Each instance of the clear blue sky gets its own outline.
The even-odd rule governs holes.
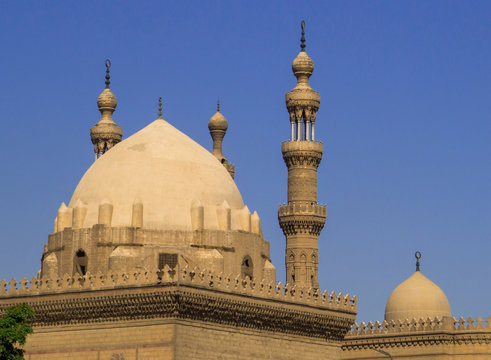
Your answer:
[[[284,280],[284,237],[277,223],[277,205],[287,200],[287,170],[281,155],[281,142],[289,137],[289,120],[283,97],[295,84],[290,64],[299,51],[300,19],[306,19],[307,50],[316,65],[310,85],[321,93],[321,107],[317,116],[316,137],[325,143],[325,154],[319,170],[319,202],[328,204],[328,220],[319,240],[321,289],[359,295],[359,321],[381,320],[389,293],[414,271],[414,251],[422,251],[422,271],[447,293],[454,316],[489,316],[491,300],[491,2],[485,1],[176,1],[112,2],[106,1],[14,2],[0,0],[0,158],[1,162],[0,193],[0,277],[31,277],[39,269],[41,254],[61,201],[68,202],[77,183],[94,159],[88,129],[100,119],[95,100],[104,87],[104,59],[112,59],[112,89],[120,102],[113,119],[124,128],[125,138],[157,118],[157,97],[164,97],[164,118],[207,148],[212,146],[206,123],[214,113],[218,96],[230,127],[224,142],[224,153],[236,166],[236,182],[248,207],[259,212],[265,237],[271,242],[271,257],[278,270],[278,280]]]

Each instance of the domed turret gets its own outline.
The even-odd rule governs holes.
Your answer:
[[[112,119],[112,115],[116,108],[117,104],[117,100],[115,96],[111,91],[109,87],[110,81],[109,68],[110,70],[111,63],[108,58],[106,61],[106,82],[105,80],[106,87],[97,99],[97,103],[99,110],[101,113],[101,118],[99,122],[90,129],[91,140],[94,145],[95,159],[96,159],[102,155],[108,150],[121,141],[122,137],[122,128],[117,125]]]
[[[292,68],[294,75],[298,78],[305,76],[309,79],[312,74],[314,69],[314,64],[311,58],[307,54],[303,48],[294,60],[292,64]]]
[[[98,98],[97,103],[99,110],[103,116],[100,122],[113,122],[111,117],[117,106],[117,99],[114,95],[109,88],[105,88]]]
[[[219,100],[217,103],[217,111],[210,119],[208,125],[209,130],[212,131],[221,131],[225,132],[228,128],[228,123],[226,119],[221,113],[219,107]]]
[[[418,251],[415,256],[418,258],[416,272],[412,275],[395,289],[390,296],[386,305],[385,314],[385,320],[390,321],[420,319],[450,317],[451,313],[450,306],[447,298],[443,291],[434,283],[421,273],[419,269],[419,259],[421,255]]]
[[[208,125],[213,142],[213,146],[212,153],[224,166],[230,174],[232,178],[234,178],[235,172],[235,166],[228,163],[227,159],[223,156],[222,147],[223,139],[225,135],[228,128],[228,123],[225,117],[221,114],[220,109],[220,104],[218,100],[217,105],[217,111],[210,119]]]

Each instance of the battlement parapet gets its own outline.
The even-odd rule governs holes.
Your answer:
[[[79,275],[72,276],[65,274],[62,278],[52,279],[39,279],[34,277],[29,281],[25,277],[20,281],[13,279],[8,282],[4,279],[0,280],[0,299],[20,297],[27,297],[36,295],[82,291],[100,290],[129,287],[150,286],[182,285],[261,298],[288,302],[356,314],[357,296],[344,295],[326,291],[322,292],[318,289],[306,288],[279,283],[253,282],[248,277],[236,276],[227,276],[196,268],[172,269],[166,265],[164,269],[152,271],[142,271],[136,270],[130,273],[93,274],[87,273],[83,276]]]
[[[366,337],[372,335],[396,334],[401,333],[415,333],[441,331],[450,331],[459,333],[464,332],[483,331],[491,333],[491,316],[485,320],[480,317],[473,319],[471,316],[466,319],[460,317],[459,319],[447,317],[440,319],[438,317],[433,319],[416,319],[401,321],[384,321],[381,323],[378,321],[374,323],[370,322],[367,323],[363,322],[359,324],[355,322],[350,332],[346,335],[346,339],[354,339],[358,337]]]

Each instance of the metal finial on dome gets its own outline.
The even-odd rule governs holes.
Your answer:
[[[106,88],[109,88],[110,82],[110,71],[111,63],[110,59],[106,59],[105,62],[106,69],[106,73],[105,80],[106,78],[105,85],[106,83]]]
[[[303,19],[301,22],[302,35],[301,38],[301,43],[300,48],[301,46],[301,51],[305,52],[305,46],[306,48],[305,41],[305,22]]]
[[[221,111],[220,110],[220,102],[218,98],[217,103],[217,112]]]
[[[421,256],[422,256],[420,251],[416,251],[415,254],[415,258],[417,259],[416,266],[416,271],[420,271],[420,260]]]
[[[162,119],[162,97],[159,97],[158,106],[158,118],[161,119]]]

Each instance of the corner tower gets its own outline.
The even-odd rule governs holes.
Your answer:
[[[318,289],[318,238],[326,220],[326,206],[317,205],[317,169],[322,158],[323,150],[323,144],[315,141],[315,121],[320,102],[320,94],[309,86],[309,79],[313,72],[315,66],[305,50],[305,22],[302,21],[301,51],[294,60],[292,66],[293,73],[297,79],[297,84],[293,90],[286,94],[286,104],[290,119],[291,136],[289,141],[283,142],[282,147],[283,158],[288,168],[288,203],[279,207],[278,216],[280,225],[286,238],[286,282],[291,284]]]

